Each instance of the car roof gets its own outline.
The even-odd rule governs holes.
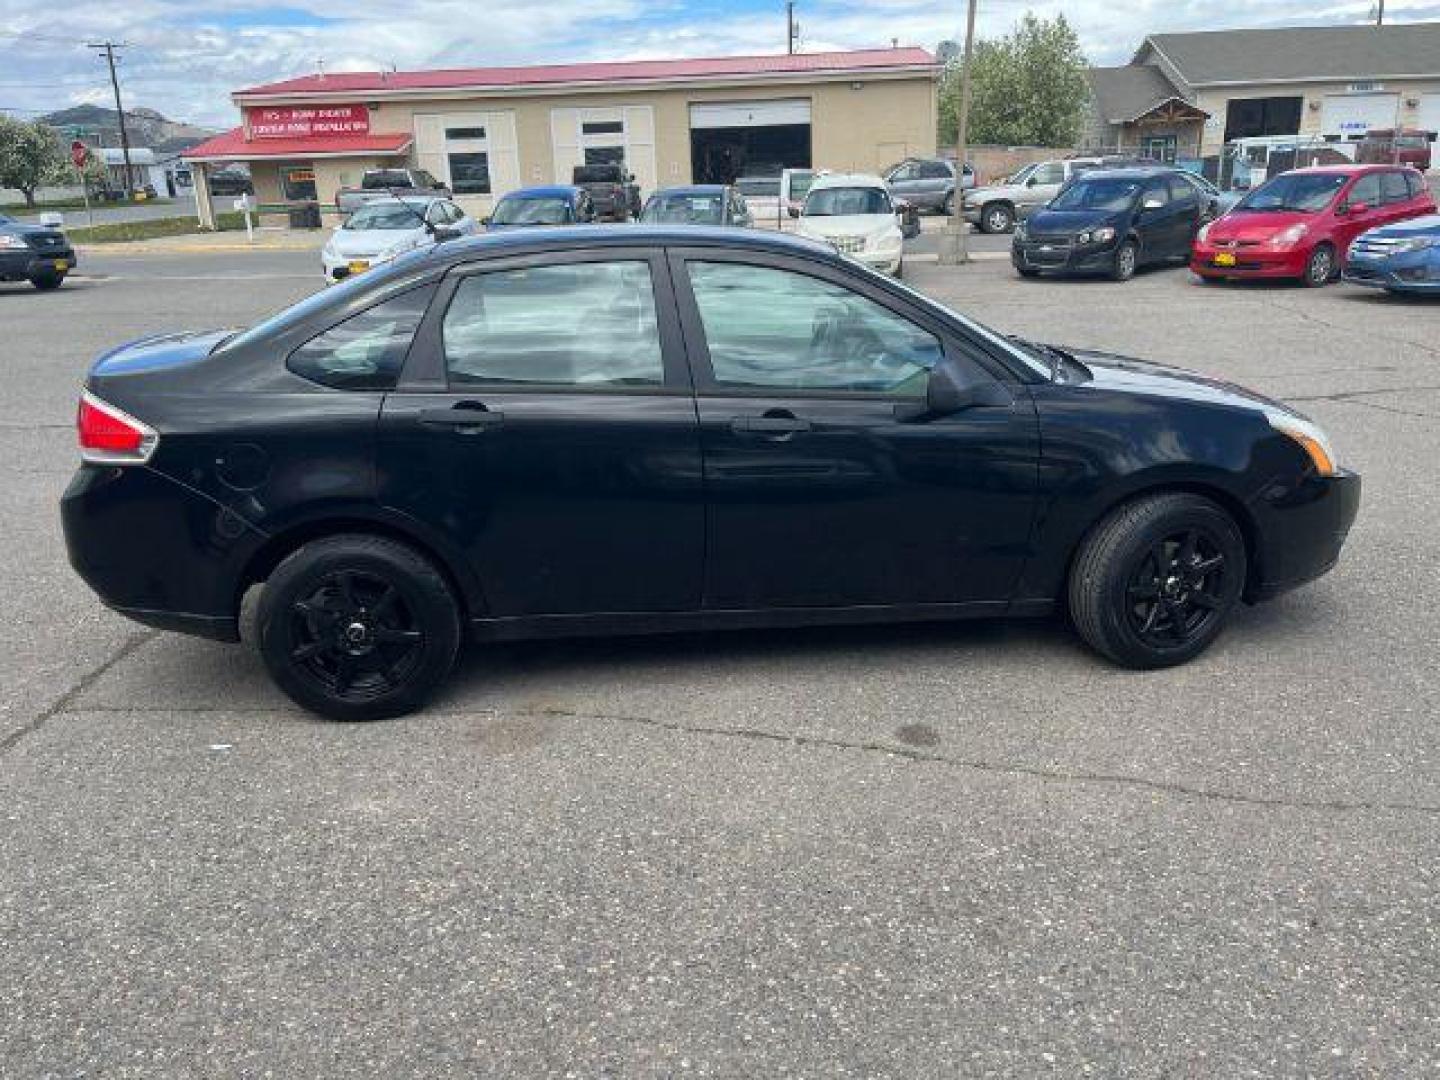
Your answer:
[[[580,248],[677,246],[690,248],[711,246],[762,253],[799,254],[841,266],[849,265],[830,245],[771,230],[752,230],[636,223],[623,227],[608,225],[586,225],[504,231],[451,240],[426,249],[432,259],[453,262],[537,252]]]
[[[1328,174],[1352,176],[1381,171],[1388,171],[1408,166],[1389,163],[1369,163],[1365,164],[1336,164],[1307,166],[1287,171],[1296,173],[1313,174]]]
[[[858,173],[834,173],[816,177],[809,191],[814,191],[832,187],[846,187],[869,186],[888,190],[886,183],[878,175]]]
[[[1184,171],[1170,166],[1129,166],[1127,167],[1098,169],[1083,173],[1075,182],[1079,183],[1092,178],[1114,178],[1147,179],[1181,173]]]
[[[684,185],[662,188],[653,192],[651,197],[720,194],[728,190],[728,185],[716,184],[697,184],[695,185]]]
[[[535,198],[550,197],[573,198],[584,189],[574,185],[542,185],[517,189],[505,194],[501,199],[522,198]]]

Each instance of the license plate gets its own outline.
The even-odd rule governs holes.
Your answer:
[[[1227,267],[1236,265],[1236,256],[1232,253],[1228,253],[1222,252],[1215,255],[1213,261],[1215,266],[1225,266]]]
[[[348,262],[348,271],[352,274],[359,274],[369,269],[369,261],[358,260]]]
[[[56,272],[66,272],[69,268],[69,264],[67,260],[55,260],[53,265]]]

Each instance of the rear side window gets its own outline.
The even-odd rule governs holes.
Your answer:
[[[286,365],[293,373],[318,384],[342,390],[391,390],[398,380],[408,350],[435,289],[432,284],[402,294],[357,314],[313,338],[291,353]]]
[[[1411,197],[1404,173],[1397,171],[1382,173],[1381,180],[1381,189],[1384,202],[1389,203],[1405,202]]]
[[[664,379],[661,343],[649,264],[640,260],[581,263],[479,273],[461,280],[443,320],[444,353],[450,385],[582,390],[661,386]]]
[[[1412,198],[1419,197],[1425,189],[1425,182],[1418,172],[1411,171],[1404,174],[1409,195]]]

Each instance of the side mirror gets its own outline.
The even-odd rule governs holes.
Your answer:
[[[801,211],[799,207],[794,206],[786,207],[789,218],[799,218],[801,215]]]
[[[1344,205],[1340,207],[1340,211],[1345,214],[1352,214],[1363,213],[1369,209],[1369,204],[1363,201],[1356,201]]]
[[[942,362],[930,372],[926,386],[926,396],[923,403],[902,403],[895,406],[895,417],[900,422],[921,423],[960,413],[974,407],[1008,407],[1013,405],[1013,397],[1003,384],[983,376],[971,376],[956,369],[953,364]]]
[[[486,215],[479,219],[479,224],[482,226],[488,226],[491,222],[491,215]]]
[[[437,244],[460,238],[461,234],[459,230],[446,226],[440,226],[432,228],[432,235]]]

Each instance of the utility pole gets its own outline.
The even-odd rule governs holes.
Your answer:
[[[971,100],[971,79],[977,0],[968,0],[966,31],[963,52],[961,79],[961,96],[957,127],[956,184],[951,217],[941,237],[939,261],[942,265],[961,265],[969,262],[967,230],[963,213],[964,167],[968,149],[968,131]]]
[[[1385,0],[1377,0],[1376,21],[1376,25],[1379,26],[1383,25],[1385,4]]]
[[[787,20],[787,53],[793,55],[796,51],[796,45],[799,35],[799,27],[795,20],[795,5],[794,0],[787,0],[786,6]]]
[[[123,185],[127,196],[133,200],[134,190],[129,140],[116,69],[115,49],[126,48],[125,44],[108,41],[98,43],[89,43],[88,47],[102,52],[107,63],[115,100],[124,171]]]

